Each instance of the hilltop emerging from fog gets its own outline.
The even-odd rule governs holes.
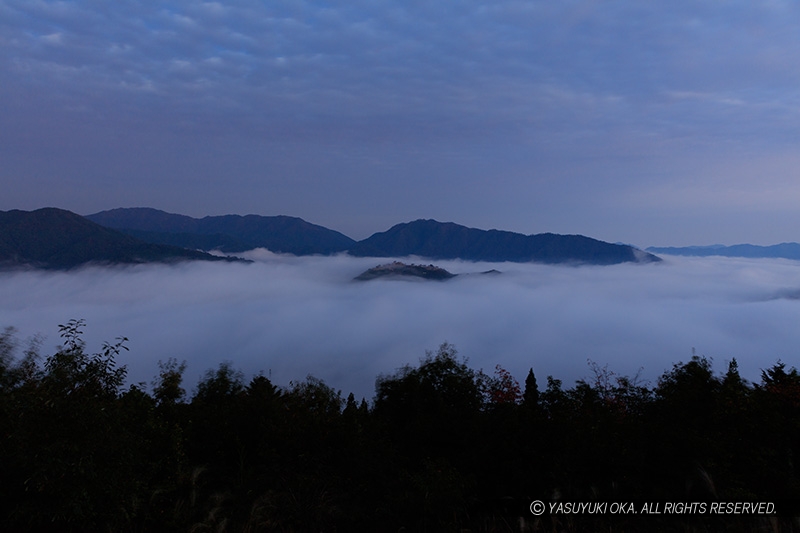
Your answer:
[[[371,268],[353,279],[357,281],[366,281],[379,278],[418,278],[430,280],[443,281],[457,276],[442,268],[432,265],[427,265],[407,264],[396,261],[388,264],[381,265]]]

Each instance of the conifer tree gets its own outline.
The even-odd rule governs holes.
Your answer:
[[[536,409],[539,403],[539,391],[535,375],[533,370],[531,367],[525,381],[525,386],[522,403],[524,407]]]

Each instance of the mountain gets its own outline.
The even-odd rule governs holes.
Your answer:
[[[559,235],[550,233],[527,235],[505,231],[475,229],[452,223],[443,223],[433,220],[418,220],[413,222],[399,224],[384,232],[375,234],[351,247],[347,253],[361,257],[401,257],[413,255],[434,259],[460,259],[478,261],[501,262],[505,261],[518,262],[612,264],[626,262],[650,262],[661,261],[658,257],[630,246],[613,244],[579,235]]]
[[[330,254],[347,250],[356,242],[341,233],[305,221],[297,217],[281,216],[236,215],[210,216],[198,219],[183,215],[173,214],[150,208],[120,208],[88,215],[87,219],[107,227],[119,230],[150,242],[206,250],[218,249],[226,253],[233,253],[261,247],[277,253],[291,253],[297,255]]]
[[[228,235],[221,234],[173,233],[147,231],[121,228],[116,230],[146,242],[180,247],[195,250],[202,250],[206,251],[217,250],[230,254],[240,253],[254,248]]]
[[[729,246],[720,245],[677,247],[648,247],[647,252],[685,256],[716,256],[758,258],[782,258],[800,260],[800,243],[782,243],[769,246],[762,246],[747,244],[741,244]]]
[[[188,260],[226,260],[205,253],[172,246],[150,244],[92,222],[72,212],[54,208],[45,208],[29,212],[17,210],[0,211],[0,266],[7,267],[29,266],[40,268],[62,269],[74,267],[88,263],[116,264],[122,263],[169,262]]]
[[[120,208],[88,215],[87,219],[149,242],[203,250],[220,250],[226,253],[234,253],[261,247],[280,253],[291,253],[296,255],[329,254],[345,251],[354,256],[399,257],[413,255],[435,259],[460,259],[476,261],[607,264],[660,261],[658,257],[627,245],[609,243],[579,235],[561,235],[551,234],[525,235],[506,231],[474,229],[452,223],[441,223],[434,220],[422,220],[396,225],[390,229],[358,242],[338,232],[305,221],[297,217],[279,216],[237,215],[209,216],[199,219],[148,208]]]
[[[396,261],[395,262],[374,267],[367,270],[353,279],[357,281],[366,281],[384,277],[393,278],[419,278],[429,280],[443,281],[457,276],[442,268],[432,265],[425,265],[407,264]]]

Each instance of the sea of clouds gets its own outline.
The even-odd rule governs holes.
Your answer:
[[[60,342],[57,326],[73,318],[86,320],[85,337],[90,352],[99,351],[103,343],[125,335],[129,350],[120,354],[119,363],[127,365],[129,381],[150,383],[158,372],[158,361],[174,358],[188,362],[184,385],[191,394],[202,374],[228,360],[248,378],[262,371],[281,387],[312,374],[344,393],[372,399],[376,377],[417,361],[445,341],[453,344],[471,367],[491,373],[499,363],[521,381],[533,367],[541,389],[548,374],[564,381],[566,387],[593,376],[588,360],[621,375],[635,375],[641,368],[641,378],[652,383],[675,363],[688,360],[693,352],[713,358],[715,371],[723,373],[734,356],[745,379],[758,381],[761,370],[780,360],[796,367],[800,331],[800,263],[788,260],[668,257],[660,264],[574,267],[530,264],[439,261],[435,264],[460,275],[495,269],[502,275],[466,275],[444,282],[390,280],[352,281],[353,276],[388,260],[371,258],[282,256],[258,249],[247,254],[254,264],[193,263],[123,267],[90,267],[68,272],[21,271],[0,273],[0,328],[14,326],[21,344],[36,333],[45,336],[41,353],[50,354]]]

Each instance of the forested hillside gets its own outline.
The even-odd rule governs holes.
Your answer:
[[[626,245],[612,244],[580,235],[561,235],[550,233],[527,235],[507,231],[491,230],[487,231],[451,223],[442,223],[435,220],[418,220],[408,223],[397,224],[385,232],[375,233],[370,237],[355,244],[347,250],[350,255],[362,257],[403,257],[411,255],[436,259],[462,259],[471,261],[564,263],[609,265],[630,262],[648,263],[661,261],[658,257]]]
[[[85,218],[102,225],[122,231],[149,242],[174,245],[209,251],[219,249],[227,253],[237,253],[259,247],[263,247],[278,253],[291,253],[297,255],[322,254],[333,254],[347,249],[356,242],[339,232],[307,222],[297,217],[281,216],[236,215],[208,216],[200,219],[165,212],[150,208],[118,208],[89,215]]]
[[[0,211],[0,268],[25,268],[68,269],[90,264],[113,265],[158,262],[175,262],[193,260],[216,261],[230,261],[239,259],[218,257],[198,251],[175,246],[152,244],[99,225],[69,211],[53,208],[44,208],[29,212],[17,210]]]
[[[759,384],[742,381],[734,360],[723,375],[714,374],[709,361],[701,356],[675,366],[650,385],[593,365],[593,377],[568,388],[552,376],[539,383],[532,369],[522,385],[499,365],[491,374],[471,368],[447,343],[412,366],[378,377],[375,397],[369,401],[343,395],[312,376],[279,388],[262,374],[248,379],[227,362],[209,371],[188,395],[182,377],[186,364],[173,360],[162,362],[151,384],[125,385],[126,370],[115,362],[127,339],[119,339],[93,354],[82,341],[82,320],[61,325],[62,348],[50,356],[40,356],[36,340],[25,347],[9,328],[0,337],[0,530],[9,531],[500,531],[775,530],[793,519],[721,515],[531,515],[531,501],[772,501],[800,497],[796,458],[800,455],[800,374],[779,362],[764,370]]]
[[[526,235],[514,232],[471,228],[450,222],[442,223],[435,220],[420,220],[398,224],[384,232],[376,233],[364,240],[357,242],[340,233],[295,217],[246,215],[209,216],[199,219],[148,208],[119,208],[88,215],[87,219],[152,243],[174,245],[209,251],[217,249],[227,253],[236,253],[259,247],[275,252],[299,255],[330,254],[346,251],[351,255],[361,257],[396,257],[417,256],[435,259],[462,259],[471,261],[510,262],[527,262],[610,265],[629,262],[646,263],[661,261],[658,257],[627,245],[613,244],[580,235],[560,235],[549,233]]]

